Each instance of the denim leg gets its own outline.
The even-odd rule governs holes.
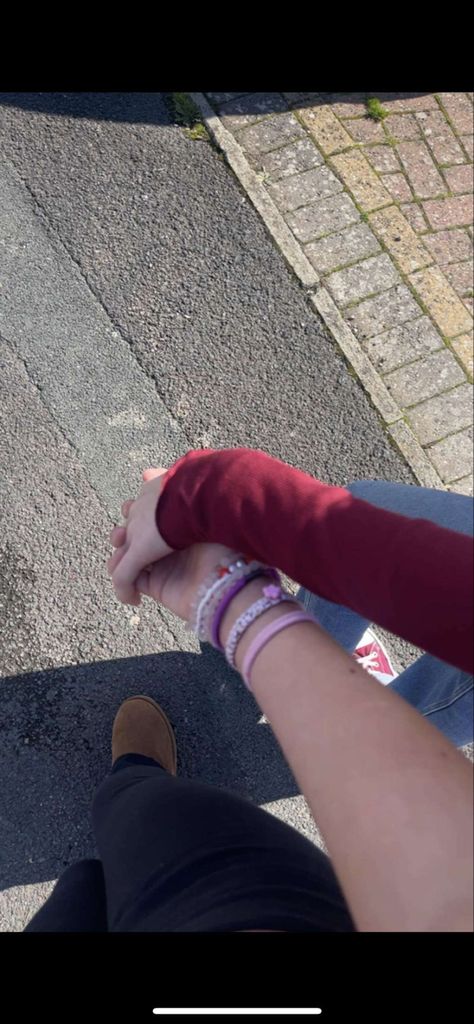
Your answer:
[[[319,597],[304,588],[300,588],[297,594],[297,598],[308,612],[315,617],[320,624],[336,641],[342,647],[350,653],[354,651],[369,624],[369,620],[347,608]]]
[[[419,711],[453,743],[457,746],[463,746],[473,741],[473,680],[472,676],[441,661],[426,653],[420,657],[394,680],[389,686]]]
[[[453,742],[460,746],[471,741],[473,733],[473,709],[472,677],[428,655],[423,655],[391,684],[392,688],[435,724]],[[410,485],[380,481],[357,481],[346,487],[353,495],[376,506],[413,518],[424,518],[444,527],[469,535],[473,534],[474,502],[469,496]],[[318,620],[326,631],[347,651],[352,652],[369,624],[368,620],[349,609],[325,600],[301,588],[297,597]]]

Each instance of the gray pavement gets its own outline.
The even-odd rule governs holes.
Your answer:
[[[261,448],[333,483],[367,476],[412,482],[412,476],[386,437],[380,421],[223,161],[209,144],[193,141],[171,122],[161,95],[0,95],[0,581],[0,783],[0,929],[20,929],[65,865],[94,851],[88,813],[94,788],[107,769],[111,720],[120,700],[134,692],[149,692],[164,703],[176,727],[183,772],[244,793],[317,838],[296,785],[254,703],[215,651],[200,648],[176,619],[152,606],[137,610],[117,605],[106,576],[107,536],[122,497],[136,491],[143,465],[168,462],[192,446],[248,445]],[[406,647],[396,642],[392,649],[402,664],[409,655]]]

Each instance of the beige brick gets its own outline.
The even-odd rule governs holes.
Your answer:
[[[454,493],[464,494],[472,497],[474,492],[474,485],[473,472],[459,480],[457,480],[448,487],[448,490]]]
[[[389,145],[377,145],[365,148],[365,154],[375,170],[384,174],[400,171],[400,165],[394,149]]]
[[[432,159],[429,149],[423,141],[402,143],[396,148],[416,198],[428,198],[447,192],[445,183]]]
[[[415,362],[390,372],[384,378],[386,385],[394,399],[401,408],[408,408],[444,392],[449,388],[463,383],[465,376],[462,369],[452,353],[446,347],[438,351],[429,354]]]
[[[305,137],[304,129],[290,112],[261,120],[257,123],[245,128],[236,135],[238,142],[248,155],[256,158],[272,150],[282,147],[286,144]]]
[[[471,103],[466,94],[459,92],[457,93],[440,93],[439,98],[449,117],[456,131],[460,133],[472,133],[473,129],[473,108]]]
[[[305,247],[305,253],[317,271],[322,274],[328,273],[356,260],[371,256],[380,251],[380,244],[367,224],[361,222],[350,226],[342,231],[328,235],[319,241],[310,243]]]
[[[391,196],[382,184],[361,150],[354,150],[347,153],[338,155],[332,159],[332,165],[340,175],[345,184],[364,211],[369,212],[389,204],[392,202]]]
[[[332,111],[328,107],[320,106],[319,107],[299,109],[298,115],[310,134],[319,146],[325,155],[329,155],[354,144],[353,141]]]
[[[470,331],[452,340],[451,345],[458,358],[467,372],[472,376],[474,376],[474,355],[473,332]]]
[[[413,114],[410,113],[401,115],[392,115],[386,118],[385,124],[388,134],[393,138],[400,140],[411,140],[419,138],[420,134],[419,126]]]
[[[467,310],[441,271],[438,267],[430,267],[411,274],[410,279],[415,289],[442,333],[450,338],[469,330],[472,326],[472,320]]]
[[[435,159],[439,165],[446,165],[461,164],[465,162],[465,155],[455,136],[450,127],[446,124],[446,130],[442,136],[428,136],[427,140],[434,155]]]
[[[350,134],[353,140],[362,144],[379,142],[384,143],[386,138],[382,124],[368,117],[343,121],[346,129]]]
[[[360,221],[360,215],[356,207],[348,195],[343,192],[335,196],[320,200],[308,206],[300,208],[287,216],[288,225],[298,240],[304,243],[315,240],[323,236],[340,230],[352,223]]]
[[[473,391],[472,385],[466,382],[443,394],[423,402],[419,405],[410,409],[408,416],[415,433],[422,444],[427,444],[445,437],[446,435],[472,425]]]
[[[279,209],[283,212],[292,212],[300,207],[308,205],[323,198],[342,192],[342,184],[329,168],[324,165],[290,177],[269,185],[268,190]]]
[[[426,112],[419,112],[414,115],[417,122],[423,133],[428,139],[432,137],[444,137],[447,131],[451,131],[445,116],[442,111],[439,109]]]
[[[402,204],[400,208],[412,227],[417,232],[422,232],[427,230],[427,224],[422,211],[421,206],[413,202],[406,204]]]
[[[466,230],[460,229],[447,229],[449,230],[440,231],[435,234],[425,235],[424,242],[432,254],[439,265],[448,264],[469,258],[472,253],[472,243]]]
[[[408,273],[429,265],[433,262],[432,257],[414,231],[405,217],[397,207],[392,206],[371,215],[369,219],[371,225],[384,243],[402,271]]]
[[[403,173],[384,174],[381,179],[393,198],[397,202],[411,201],[413,198],[413,194],[406,177]]]
[[[449,436],[435,444],[426,451],[430,459],[444,482],[448,483],[468,475],[472,465],[473,457],[472,428]]]
[[[450,190],[454,193],[461,193],[472,192],[474,187],[473,168],[472,164],[465,164],[445,170],[445,176]]]
[[[387,93],[378,96],[383,106],[390,111],[399,112],[422,111],[432,109],[438,109],[438,105],[435,98],[434,94],[428,94],[422,93],[414,96],[409,94]]]
[[[306,171],[322,163],[323,158],[312,141],[307,137],[283,147],[250,159],[256,170],[262,170],[271,183]]]
[[[443,349],[444,345],[443,340],[427,316],[422,316],[416,319],[393,328],[371,338],[361,338],[361,345],[376,368],[382,373],[387,373],[434,351]]]
[[[442,268],[447,279],[459,296],[462,297],[467,296],[472,293],[474,282],[474,276],[473,259],[465,261],[451,264]]]
[[[350,325],[361,341],[403,324],[420,315],[420,307],[407,286],[402,284],[380,295],[364,300],[357,306],[352,308],[347,312],[346,317]]]
[[[376,256],[372,256],[353,266],[334,272],[326,279],[326,283],[334,298],[339,306],[345,306],[352,302],[365,298],[370,295],[384,291],[401,282],[399,274],[386,252]]]
[[[450,198],[451,197],[428,201],[423,203],[424,211],[431,227],[436,230],[454,227],[459,227],[472,225],[473,219],[473,199],[472,195],[465,194]]]
[[[325,94],[328,98],[328,102],[331,102],[331,107],[335,114],[341,118],[358,117],[367,113],[366,101],[366,97],[364,93],[356,93],[346,94],[336,93],[331,95]]]

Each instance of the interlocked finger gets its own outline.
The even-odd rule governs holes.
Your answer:
[[[116,548],[123,546],[125,542],[126,538],[126,527],[115,526],[112,530],[109,535],[109,539],[111,544]]]
[[[128,548],[118,562],[112,573],[112,580],[117,597],[122,603],[136,605],[140,603],[140,598],[135,585],[135,581],[142,567],[136,556],[135,552],[132,548]],[[111,560],[116,556],[112,556]],[[124,549],[117,549],[121,551]]]
[[[131,508],[134,503],[134,501],[130,499],[124,502],[121,507],[121,511],[123,518],[127,519],[128,516]]]

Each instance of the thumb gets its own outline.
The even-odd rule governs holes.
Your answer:
[[[167,558],[141,571],[138,576],[135,582],[135,586],[139,594],[149,597],[160,603],[164,584],[169,576],[171,567],[170,565],[166,565]]]

